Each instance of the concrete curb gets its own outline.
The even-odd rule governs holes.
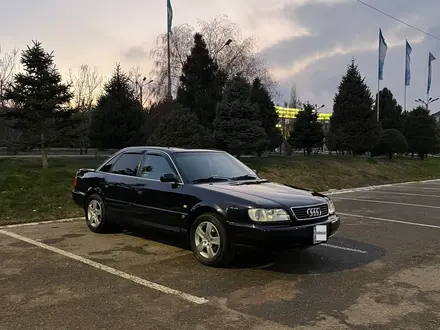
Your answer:
[[[360,187],[353,188],[339,189],[331,189],[325,192],[322,192],[322,194],[331,195],[354,192],[363,191],[373,190],[378,188],[395,186],[413,184],[421,183],[440,182],[440,179],[429,179],[431,180],[412,181],[396,183],[385,184]]]
[[[353,188],[342,189],[336,190],[338,189],[332,189],[321,193],[325,195],[330,195],[328,196],[334,195],[353,192],[373,190],[377,188],[395,186],[420,183],[440,182],[440,179],[431,179],[429,180],[413,181],[396,183],[377,185],[368,186]],[[74,218],[68,218],[51,220],[35,222],[32,222],[17,224],[6,225],[0,226],[0,229],[15,228],[19,227],[32,226],[43,224],[57,223],[72,222],[86,219],[83,217],[76,217]]]
[[[0,226],[0,229],[14,228],[21,227],[38,225],[43,224],[57,223],[72,222],[86,219],[83,217],[77,217],[75,218],[68,218],[51,220],[41,221],[32,222],[16,224],[6,225]]]

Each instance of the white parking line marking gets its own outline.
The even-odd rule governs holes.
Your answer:
[[[35,222],[24,223],[8,225],[0,226],[0,228],[16,228],[20,227],[33,226],[43,224],[59,223],[72,222],[82,220],[84,220],[84,217],[79,217],[75,218],[70,218],[62,219],[50,220]]]
[[[208,302],[207,299],[195,296],[170,288],[141,278],[99,263],[60,249],[11,232],[0,229],[0,234],[2,234],[28,243],[39,247],[59,254],[91,266],[106,272],[120,277],[149,288],[168,294],[174,295],[196,304],[204,304]]]
[[[333,195],[338,194],[349,193],[359,191],[371,190],[373,189],[385,187],[394,187],[405,186],[413,184],[419,184],[440,183],[440,179],[429,179],[431,180],[414,181],[395,183],[368,186],[362,187],[343,189],[337,189],[331,190],[324,192],[323,193],[327,195]]]
[[[415,204],[405,203],[386,201],[382,201],[366,199],[354,198],[337,197],[333,197],[332,199],[336,199],[354,201],[368,202],[377,203],[390,204],[408,206],[421,207],[425,208],[429,208],[440,209],[440,206],[425,205]]]
[[[415,193],[396,192],[392,191],[393,192],[388,191],[374,190],[371,192],[378,193],[392,194],[399,195],[413,196],[426,197],[435,197],[440,198],[440,195],[425,194]]]
[[[363,254],[367,253],[367,251],[356,249],[352,248],[344,247],[339,246],[325,243],[321,243],[320,245],[332,248],[344,250],[352,252],[362,253]]]
[[[354,214],[344,213],[339,213],[340,215],[345,216],[352,217],[369,219],[379,221],[395,223],[410,225],[424,227],[439,229],[440,229],[440,225],[435,225],[419,223],[410,222],[397,220],[388,219],[376,217],[372,217],[368,216]]]
[[[398,188],[408,188],[418,190],[427,190],[440,191],[440,188],[436,188],[421,186],[402,186]],[[391,192],[393,191],[391,190],[390,190]],[[387,190],[382,190],[385,191]]]

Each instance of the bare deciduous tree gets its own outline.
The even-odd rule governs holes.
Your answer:
[[[139,99],[139,103],[140,102],[144,108],[148,105],[148,97],[151,93],[151,84],[153,81],[145,76],[139,66],[129,68],[128,76],[134,96]]]
[[[297,92],[296,85],[297,84],[292,84],[290,94],[289,107],[294,108],[300,108],[302,104],[300,100],[299,101],[299,96]]]
[[[72,107],[77,109],[84,119],[83,125],[80,128],[79,134],[81,139],[81,144],[80,153],[82,154],[84,149],[85,154],[87,154],[88,148],[88,136],[91,119],[91,111],[101,89],[103,81],[103,78],[96,66],[92,68],[85,63],[78,68],[76,75],[70,67],[69,72],[69,82],[73,90],[74,96],[72,100]]]
[[[13,82],[14,75],[18,70],[19,65],[18,56],[18,50],[14,49],[9,53],[3,52],[0,45],[0,108],[4,108],[12,105],[11,102],[5,101],[4,96],[5,90],[8,85]],[[8,152],[15,148],[20,136],[20,132],[12,128],[7,120],[0,118],[0,145],[5,146]]]
[[[14,49],[9,53],[3,53],[0,45],[0,104],[2,107],[6,107],[6,102],[3,97],[6,86],[13,81],[14,75],[18,68],[18,60],[17,56],[18,54],[18,50]]]
[[[69,72],[69,81],[73,89],[74,95],[72,102],[73,102],[73,106],[77,108],[81,111],[89,111],[92,107],[97,98],[102,86],[103,78],[99,71],[97,67],[92,68],[86,64],[82,64],[78,69],[75,75],[70,67]]]
[[[198,29],[186,24],[174,27],[170,39],[172,93],[175,94],[179,84],[179,79],[183,65],[189,55],[194,42],[194,35],[196,31],[202,34],[212,57],[216,60],[220,68],[225,71],[228,76],[241,72],[242,75],[251,81],[258,76],[271,93],[275,92],[276,84],[265,64],[264,57],[256,54],[256,44],[254,38],[250,37],[246,38],[242,37],[241,32],[238,26],[228,20],[226,16],[222,15],[210,22],[202,21],[198,21]],[[155,97],[164,97],[167,93],[167,33],[158,36],[156,44],[156,48],[152,50],[151,55],[154,66],[151,75],[155,81],[151,88]],[[229,39],[232,41],[225,45]]]

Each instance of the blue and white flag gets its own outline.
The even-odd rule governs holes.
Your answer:
[[[382,32],[380,28],[379,30],[379,57],[378,74],[378,78],[379,80],[383,80],[383,71],[385,59],[388,47],[382,34]]]
[[[173,15],[173,11],[171,3],[171,0],[167,0],[167,30],[168,34],[172,34],[172,25]]]
[[[412,51],[412,48],[408,42],[407,40],[406,43],[406,58],[405,65],[406,63],[405,70],[405,86],[409,86],[411,81],[411,72],[410,68],[411,64],[411,60],[410,56]]]
[[[428,81],[427,90],[427,94],[429,94],[431,85],[431,62],[435,60],[437,60],[436,59],[432,53],[430,51],[429,53],[428,70]]]

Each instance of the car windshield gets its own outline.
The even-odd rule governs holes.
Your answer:
[[[256,174],[244,164],[228,153],[218,152],[183,152],[172,155],[179,170],[186,180],[193,183],[214,182],[219,181],[242,180],[249,180],[258,178]]]

